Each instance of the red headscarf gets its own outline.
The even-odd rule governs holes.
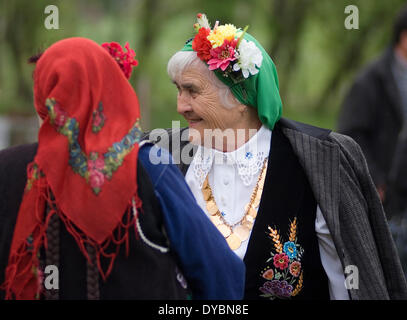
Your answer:
[[[39,282],[39,247],[47,245],[45,232],[51,215],[57,214],[76,241],[83,254],[89,259],[85,245],[96,248],[98,269],[104,279],[108,276],[121,243],[125,242],[128,249],[128,228],[133,224],[132,203],[141,204],[137,196],[136,172],[139,140],[141,132],[139,126],[139,106],[137,96],[119,66],[106,49],[91,40],[80,38],[71,38],[57,42],[44,52],[37,64],[34,76],[34,90],[35,108],[43,121],[38,138],[38,150],[33,162],[28,167],[28,180],[19,212],[13,237],[5,281],[6,298],[33,299],[37,297],[41,286]],[[100,260],[101,256],[111,260],[108,270],[102,270]],[[115,244],[113,251],[107,252],[111,245]],[[46,204],[52,209],[45,213]]]

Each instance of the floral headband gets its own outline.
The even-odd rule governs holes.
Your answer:
[[[221,82],[228,86],[232,93],[240,103],[257,109],[257,111],[260,121],[270,129],[273,130],[275,124],[280,118],[282,114],[282,104],[279,92],[279,87],[277,71],[275,65],[270,56],[260,43],[253,36],[246,32],[248,27],[243,30],[238,29],[233,25],[229,24],[221,25],[217,22],[212,30],[207,18],[204,14],[197,14],[198,22],[193,26],[197,33],[194,38],[187,41],[184,45],[181,51],[191,51],[196,52],[197,56],[202,60]]]
[[[192,47],[193,51],[197,52],[197,56],[209,66],[209,70],[221,70],[224,77],[229,77],[234,83],[238,83],[259,72],[263,59],[262,52],[253,41],[249,41],[243,38],[249,26],[246,26],[244,30],[238,29],[232,24],[219,25],[218,20],[212,30],[205,14],[199,13],[197,16],[197,23],[194,24],[194,29],[197,33],[192,42]]]
[[[136,55],[134,50],[129,47],[129,43],[127,41],[125,45],[126,53],[123,49],[120,44],[116,42],[112,42],[108,43],[107,42],[102,44],[102,47],[105,48],[116,61],[128,80],[130,77],[132,72],[132,68],[138,65],[138,60],[133,59]]]
[[[125,45],[126,53],[118,42],[109,42],[111,43],[106,42],[101,45],[104,49],[105,48],[118,64],[121,69],[124,73],[127,79],[131,78],[130,77],[132,72],[132,68],[138,65],[138,60],[133,59],[136,55],[134,50],[129,47],[129,43],[127,41]],[[30,63],[37,63],[41,56],[42,56],[43,52],[41,52],[29,58],[28,61]]]

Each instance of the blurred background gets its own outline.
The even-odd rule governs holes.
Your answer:
[[[210,22],[231,23],[239,27],[250,26],[249,30],[264,46],[277,65],[284,108],[284,116],[326,128],[335,129],[338,113],[345,94],[351,85],[355,75],[366,63],[377,56],[390,43],[393,20],[405,1],[399,0],[356,0],[350,1],[292,0],[243,0],[229,1],[207,0],[203,1],[165,0],[95,0],[45,1],[0,0],[0,148],[36,140],[38,126],[32,102],[32,74],[34,67],[26,62],[29,57],[45,49],[57,40],[75,36],[89,37],[99,43],[116,41],[124,45],[127,40],[135,50],[139,64],[132,76],[131,82],[139,97],[142,109],[142,126],[144,130],[160,127],[171,127],[171,120],[179,120],[185,125],[183,120],[176,112],[176,89],[167,76],[166,65],[169,59],[193,34],[192,26],[198,12],[206,13]],[[59,8],[59,30],[47,30],[43,24],[47,16],[44,12],[45,7],[51,4]],[[343,12],[348,4],[356,5],[359,10],[359,30],[347,30],[344,26],[345,19],[348,15]]]

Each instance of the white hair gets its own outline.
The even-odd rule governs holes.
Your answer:
[[[167,66],[167,70],[168,74],[173,81],[177,80],[187,68],[194,65],[203,64],[194,51],[179,51],[170,58]],[[206,67],[207,68],[203,68],[205,71],[205,75],[209,82],[215,85],[218,89],[219,99],[220,97],[221,101],[226,108],[232,108],[236,106],[240,103],[236,98],[231,91],[228,86],[218,79],[216,75]]]

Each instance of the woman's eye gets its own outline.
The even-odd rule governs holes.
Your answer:
[[[198,94],[198,92],[196,90],[191,89],[190,88],[189,93],[194,99]]]

